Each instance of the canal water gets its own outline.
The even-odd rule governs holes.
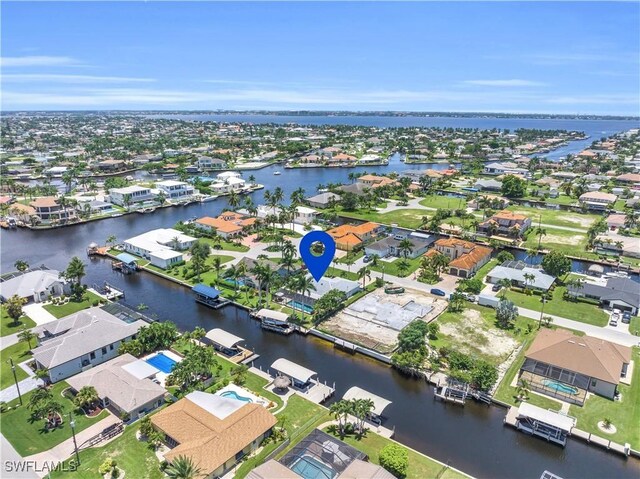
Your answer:
[[[293,335],[286,337],[264,331],[242,310],[230,307],[215,311],[196,303],[187,289],[146,273],[124,276],[112,271],[109,261],[98,259],[88,260],[87,275],[84,282],[90,285],[107,281],[126,290],[126,302],[135,306],[143,302],[150,308],[145,312],[162,320],[171,320],[185,331],[201,325],[205,330],[220,327],[245,339],[245,344],[261,356],[254,365],[266,368],[277,358],[286,357],[318,372],[320,379],[335,384],[338,399],[350,386],[360,386],[394,402],[385,412],[389,418],[385,425],[395,429],[398,440],[445,463],[481,478],[538,478],[545,468],[565,478],[636,478],[640,476],[640,461],[622,458],[574,440],[563,449],[515,431],[501,424],[506,411],[496,407],[481,406],[471,402],[462,408],[434,402],[432,389],[425,381],[406,378],[387,366],[358,355],[349,355],[316,338]],[[25,259],[33,266],[44,264],[51,268],[64,269],[70,258],[76,255],[84,258],[86,246],[93,241],[103,244],[108,236],[115,234],[119,241],[154,228],[168,227],[188,217],[218,214],[227,202],[222,198],[212,202],[177,208],[166,208],[147,215],[136,214],[90,223],[80,226],[41,231],[20,230],[0,232],[1,267],[3,272],[12,270],[15,260]],[[315,192],[316,185],[348,181],[347,176],[351,169],[300,169],[286,170],[274,166],[244,174],[245,179],[252,173],[258,182],[271,189],[279,185],[288,193],[302,186],[309,194]],[[389,167],[366,167],[368,171],[400,171],[408,166],[395,157]],[[537,127],[577,129],[567,126],[545,123]],[[253,194],[256,204],[262,200],[262,191]],[[274,170],[281,170],[283,175],[273,176]],[[508,128],[516,128],[512,119]],[[425,165],[410,166],[421,170]]]

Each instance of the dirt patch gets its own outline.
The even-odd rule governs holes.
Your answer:
[[[571,245],[580,245],[586,236],[578,234],[570,236],[564,236],[548,234],[543,237],[543,243],[549,243]]]
[[[558,217],[558,219],[574,223],[583,227],[588,228],[593,224],[595,220],[591,218],[587,218],[582,216],[564,215]]]
[[[505,332],[497,329],[486,330],[487,326],[481,316],[480,312],[472,309],[466,309],[461,313],[462,317],[460,322],[440,324],[440,333],[453,338],[458,345],[459,349],[466,353],[473,353],[474,349],[480,351],[483,355],[492,356],[498,358],[503,358],[509,355],[514,349],[518,347],[518,342]]]

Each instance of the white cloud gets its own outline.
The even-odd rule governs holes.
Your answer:
[[[461,82],[468,85],[486,86],[495,87],[518,87],[539,86],[543,86],[547,85],[546,83],[528,80],[518,79],[506,79],[502,80],[468,80]]]
[[[22,83],[27,82],[68,83],[72,84],[85,83],[116,83],[139,82],[153,82],[157,80],[149,78],[107,76],[80,75],[66,74],[2,74],[2,82],[17,82]]]
[[[20,67],[43,66],[76,66],[80,64],[80,62],[73,58],[65,56],[23,56],[19,57],[0,57],[0,66],[5,67]]]

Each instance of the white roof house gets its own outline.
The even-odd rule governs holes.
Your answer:
[[[310,297],[314,299],[317,299],[323,296],[331,290],[336,289],[344,292],[349,297],[360,291],[361,287],[357,281],[349,280],[342,278],[334,278],[324,277],[319,281],[312,280],[315,290],[311,290]]]
[[[14,295],[38,302],[46,300],[50,294],[54,296],[68,292],[68,288],[66,280],[60,278],[60,272],[56,270],[36,270],[23,273],[4,281],[0,282],[0,301],[6,301]]]
[[[124,241],[124,246],[126,251],[142,256],[148,256],[152,253],[156,254],[160,251],[168,251],[176,249],[183,250],[190,248],[197,239],[172,228],[166,228],[164,229],[156,229],[128,239]]]

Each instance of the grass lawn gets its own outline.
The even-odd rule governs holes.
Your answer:
[[[33,391],[22,396],[25,405],[2,414],[2,433],[17,451],[23,457],[47,450],[59,444],[72,436],[68,414],[73,411],[76,424],[76,434],[107,416],[107,412],[103,411],[97,416],[93,418],[86,417],[82,411],[77,410],[72,401],[61,395],[62,391],[68,387],[67,383],[63,381],[54,385],[51,390],[55,401],[60,402],[64,409],[64,422],[60,427],[49,432],[43,428],[44,420],[31,421],[31,412],[26,406]],[[18,404],[18,399],[10,402],[7,406],[14,406]]]
[[[19,332],[23,328],[29,329],[37,325],[36,323],[27,316],[21,316],[17,322],[13,322],[13,320],[6,313],[5,307],[0,305],[0,336],[4,337],[5,336]]]
[[[421,200],[420,200],[419,204],[426,207],[440,209],[449,209],[453,210],[458,209],[466,209],[466,205],[467,199],[441,195],[430,195]]]
[[[161,479],[166,476],[160,471],[160,464],[154,452],[149,446],[147,442],[142,442],[136,439],[137,423],[133,425],[126,427],[125,432],[120,437],[101,447],[90,448],[80,451],[81,464],[77,471],[71,472],[56,471],[51,474],[51,478],[63,478],[92,479],[99,478],[98,468],[108,457],[115,460],[119,469],[128,477],[139,479]]]
[[[220,242],[221,249],[224,250],[240,252],[247,252],[250,248],[241,244],[224,240]],[[209,238],[199,238],[199,242],[200,241],[207,243],[211,246],[212,251],[219,251],[213,248],[216,242]]]
[[[435,348],[445,347],[460,351],[484,359],[493,364],[500,365],[516,347],[525,340],[532,336],[537,324],[535,320],[519,316],[516,321],[513,328],[505,330],[500,328],[496,325],[495,310],[490,308],[467,303],[466,310],[475,311],[480,313],[481,324],[476,321],[471,323],[464,313],[457,313],[446,311],[439,316],[436,321],[441,328],[436,340],[429,340],[429,344]],[[502,337],[513,342],[514,347],[507,352],[496,352],[491,346],[494,337],[498,338]],[[449,330],[455,326],[455,331],[447,335],[443,330]],[[530,332],[526,332],[528,327]]]
[[[622,396],[622,401],[614,401],[592,394],[582,407],[575,405],[570,406],[569,415],[577,418],[576,427],[622,444],[629,442],[634,449],[639,449],[640,443],[640,348],[634,347],[633,354],[634,368],[631,385],[620,384],[618,388]],[[610,419],[618,431],[614,434],[606,434],[599,429],[597,424],[606,418]]]
[[[0,351],[0,360],[2,365],[0,368],[0,390],[4,389],[14,384],[14,378],[11,368],[8,363],[9,358],[12,358],[16,367],[16,374],[18,381],[20,381],[28,377],[27,373],[17,365],[31,358],[31,353],[28,344],[24,342],[19,342]],[[35,341],[32,341],[32,345],[35,346]]]
[[[499,400],[515,406],[519,406],[520,402],[517,397],[517,388],[511,386],[515,376],[517,375],[524,361],[524,355],[534,337],[533,335],[525,341],[523,347],[503,378],[494,395],[495,398]],[[531,392],[527,402],[546,409],[560,410],[561,406],[560,402],[552,399],[543,395]]]
[[[83,301],[78,302],[74,300],[70,300],[66,303],[62,305],[47,304],[42,307],[57,318],[61,318],[77,312],[81,310],[86,309],[92,306],[94,302],[103,299],[88,290],[83,296]]]
[[[570,301],[563,298],[566,287],[562,286],[556,286],[552,294],[552,299],[546,302],[544,309],[544,314],[553,315],[597,326],[606,326],[608,319],[607,314],[595,304],[584,301]],[[521,292],[511,290],[506,293],[507,299],[513,301],[517,306],[537,311],[541,311],[542,306],[541,297],[534,294],[529,296]]]
[[[331,277],[339,277],[351,280],[358,281],[357,268],[354,267],[349,271],[338,269],[330,266],[324,276]]]
[[[340,258],[335,259],[336,263],[347,264],[352,264],[356,261],[364,256],[364,250],[361,250],[355,253],[351,252],[350,252],[346,255]]]
[[[451,470],[439,463],[423,455],[408,449],[408,461],[409,465],[406,479],[442,478],[462,478],[467,476]],[[370,456],[369,461],[375,464],[379,464],[379,453],[382,448],[389,444],[393,444],[395,442],[370,431],[361,438],[351,435],[341,438],[337,435],[334,436]],[[327,427],[324,432],[334,435]]]
[[[519,205],[510,205],[507,210],[519,212],[531,218],[532,222],[532,226],[536,227],[539,221],[543,224],[554,226],[570,227],[587,230],[595,221],[602,216],[594,214],[583,214],[570,211],[543,209],[527,207]]]
[[[555,250],[568,255],[579,256],[583,256],[586,254],[587,238],[586,233],[581,233],[572,231],[561,230],[547,227],[547,235],[543,236],[540,244],[541,248],[549,250]],[[537,249],[538,243],[538,237],[532,232],[522,246],[531,249]]]
[[[379,260],[375,266],[371,265],[371,270],[379,272],[383,272],[383,265],[385,274],[401,277],[406,277],[412,274],[419,268],[422,257],[418,256],[417,258],[398,258],[391,262]],[[401,269],[400,265],[404,260],[409,266],[405,269]]]
[[[629,332],[637,336],[640,335],[640,316],[632,316],[631,321],[629,327]]]
[[[487,263],[478,270],[473,277],[479,279],[483,281],[486,276],[493,268],[499,264],[499,263],[498,259],[494,258]]]
[[[430,210],[414,209],[400,207],[396,210],[385,213],[381,213],[374,211],[340,212],[341,216],[365,220],[388,225],[392,224],[396,224],[401,227],[412,229],[416,229],[420,227],[424,216],[432,216],[434,212]]]

